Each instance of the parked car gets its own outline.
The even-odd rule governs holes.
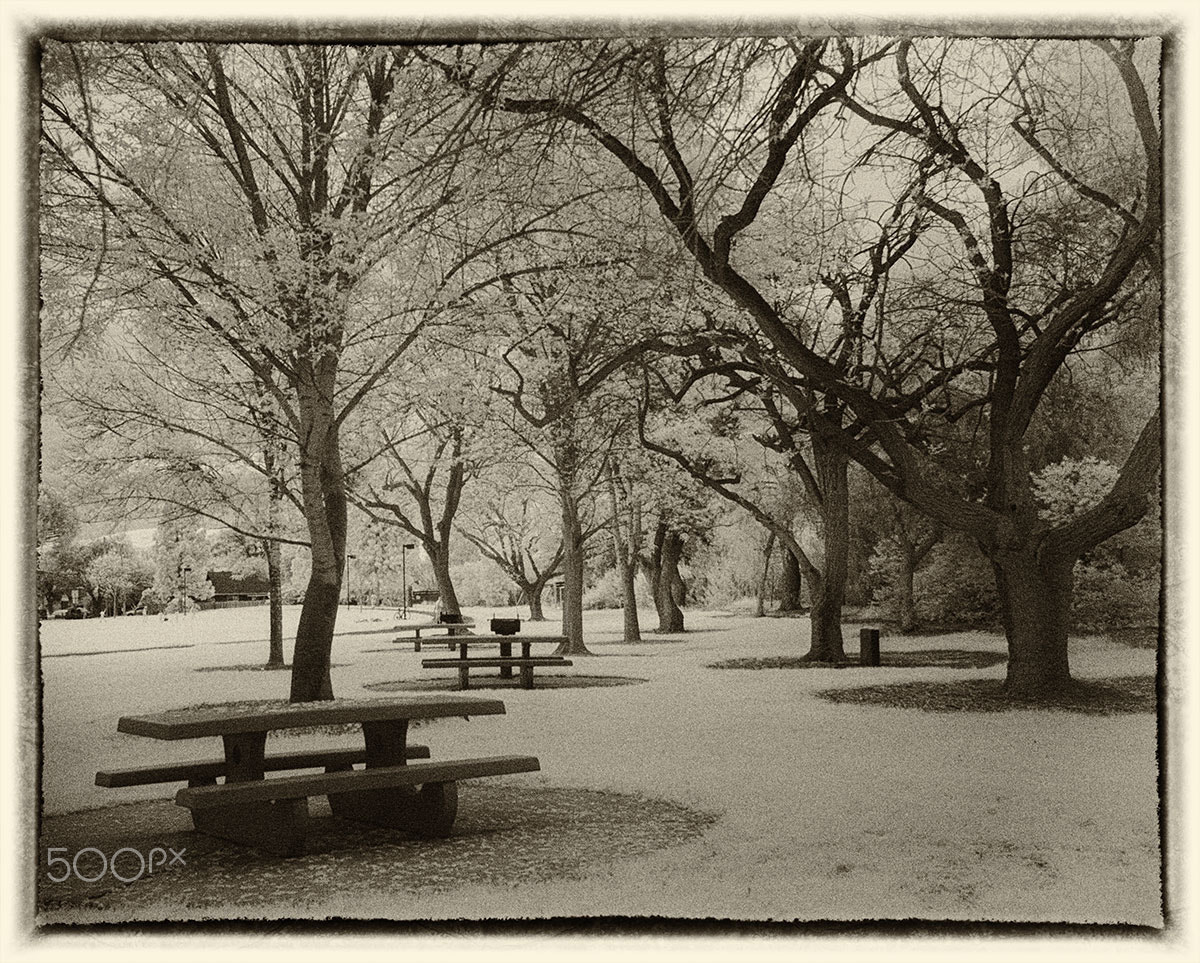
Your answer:
[[[49,619],[84,619],[89,617],[89,612],[84,608],[80,606],[74,606],[62,609],[50,613]]]

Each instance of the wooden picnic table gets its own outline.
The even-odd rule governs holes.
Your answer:
[[[534,756],[499,756],[465,760],[409,763],[409,759],[428,756],[428,748],[407,746],[408,723],[413,719],[504,714],[504,704],[500,700],[450,696],[409,696],[368,700],[340,700],[262,708],[221,707],[120,717],[118,731],[167,741],[220,736],[224,749],[224,759],[97,773],[96,784],[115,786],[188,780],[188,787],[179,789],[174,801],[190,810],[195,829],[287,857],[304,853],[309,796],[327,795],[334,816],[410,831],[422,836],[447,836],[457,812],[457,780],[540,769]],[[267,734],[273,730],[348,723],[362,727],[364,747],[269,757],[264,753]],[[323,767],[326,772],[266,778],[267,771]]]
[[[449,641],[450,648],[458,648],[458,656],[454,658],[424,659],[421,664],[427,668],[456,668],[459,675],[459,689],[469,689],[469,673],[472,668],[485,667],[499,667],[501,678],[512,678],[514,668],[519,669],[521,688],[533,689],[533,671],[535,667],[572,666],[572,662],[559,655],[531,656],[531,648],[533,643],[549,643],[558,646],[568,641],[564,636],[505,635],[492,634],[457,637]],[[471,657],[468,653],[470,648],[498,647],[499,656]],[[513,656],[513,645],[520,645],[520,656]]]
[[[412,633],[412,640],[414,644],[414,651],[421,652],[421,632],[436,629],[447,629],[447,636],[451,638],[465,634],[469,634],[475,623],[469,620],[465,620],[461,622],[453,622],[433,621],[399,625],[395,630],[399,633],[393,642],[402,642],[410,640],[407,633]],[[453,648],[452,641],[448,647]]]

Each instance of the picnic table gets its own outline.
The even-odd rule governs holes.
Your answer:
[[[397,627],[397,631],[401,633],[392,641],[397,643],[411,640],[410,639],[407,633],[412,633],[411,641],[414,643],[414,651],[421,652],[421,631],[427,632],[434,629],[448,629],[447,636],[452,637],[469,633],[476,623],[465,619],[460,622],[433,621],[409,624],[402,624]],[[449,642],[449,648],[454,649],[453,642]]]
[[[422,666],[426,668],[456,668],[459,676],[459,689],[469,689],[469,673],[472,668],[499,667],[501,678],[512,678],[514,667],[519,670],[521,688],[533,689],[533,671],[535,667],[572,666],[572,661],[558,655],[536,656],[531,655],[531,646],[535,643],[551,643],[557,646],[567,641],[564,636],[501,635],[496,634],[453,638],[449,643],[451,648],[459,648],[458,656],[450,658],[422,659]],[[469,648],[498,647],[499,656],[468,656]],[[515,657],[512,653],[514,644],[520,646],[520,655]]]
[[[190,810],[194,829],[286,857],[304,854],[309,797],[327,795],[334,816],[403,830],[429,837],[448,835],[457,812],[457,780],[540,769],[536,756],[508,755],[450,761],[408,761],[429,758],[429,747],[407,744],[409,720],[505,713],[501,700],[447,696],[412,696],[396,698],[305,703],[269,708],[220,707],[120,717],[117,731],[163,740],[221,737],[224,758],[97,772],[96,785],[112,787],[183,781],[174,802]],[[266,735],[273,730],[350,723],[361,727],[363,747],[270,755],[265,754]],[[267,772],[324,768],[324,772],[266,778]]]

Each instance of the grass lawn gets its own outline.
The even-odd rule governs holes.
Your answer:
[[[883,666],[796,667],[808,639],[805,619],[758,619],[735,612],[688,612],[688,633],[624,645],[620,612],[588,612],[585,639],[595,657],[578,656],[534,690],[480,687],[480,694],[504,699],[506,715],[432,722],[413,733],[440,758],[516,753],[538,755],[542,771],[464,783],[454,836],[431,845],[378,829],[361,836],[329,820],[309,856],[285,861],[203,839],[190,831],[186,812],[171,803],[175,785],[108,790],[92,785],[96,770],[219,753],[219,741],[167,743],[116,733],[118,716],[199,704],[287,698],[288,671],[254,671],[267,657],[265,607],[171,617],[51,622],[42,625],[44,845],[115,849],[162,838],[191,847],[189,864],[126,885],[39,884],[42,922],[74,920],[319,917],[431,920],[603,916],[768,921],[953,920],[1162,925],[1153,650],[1092,635],[1072,640],[1072,673],[1089,684],[1087,706],[990,705],[1004,672],[1004,638],[985,632],[882,638]],[[335,639],[333,685],[339,699],[445,689],[453,672],[423,669],[411,644],[390,644],[391,610],[342,610]],[[353,744],[356,733],[336,730],[271,736],[281,750]],[[858,625],[846,625],[847,648],[855,649]],[[293,632],[299,609],[289,608],[284,627]],[[523,627],[555,635],[556,622]]]

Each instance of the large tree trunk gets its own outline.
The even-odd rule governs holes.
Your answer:
[[[676,633],[685,631],[684,618],[677,595],[682,579],[678,568],[682,553],[682,537],[678,532],[660,527],[656,535],[655,554],[658,560],[654,590],[655,603],[659,619],[658,632]]]
[[[610,523],[614,554],[622,592],[623,616],[623,642],[628,643],[641,642],[640,628],[638,618],[635,583],[641,536],[640,505],[619,479],[616,463],[609,461],[609,490],[612,515]]]
[[[1012,696],[1035,698],[1059,692],[1071,685],[1068,658],[1068,633],[1070,624],[1075,560],[1105,540],[1137,523],[1147,513],[1161,461],[1161,407],[1146,422],[1111,491],[1100,502],[1047,533],[1041,532],[1029,488],[1028,473],[1019,445],[1005,449],[1005,486],[993,501],[999,514],[1007,504],[1013,507],[984,548],[994,569],[1009,652],[1006,687]]]
[[[460,610],[459,602],[452,581],[450,572],[448,547],[445,542],[427,541],[423,544],[430,559],[437,587],[439,592],[442,610],[443,614],[460,615]]]
[[[564,549],[563,566],[562,632],[567,641],[556,650],[556,654],[591,654],[584,644],[583,624],[584,557],[582,532],[576,505],[568,492],[560,492]]]
[[[791,550],[784,546],[783,559],[783,567],[779,607],[780,611],[798,611],[803,608],[802,591],[802,580],[800,563]]]
[[[1068,634],[1070,623],[1074,560],[1050,559],[1031,549],[1014,551],[997,551],[991,559],[999,595],[1002,619],[1008,643],[1009,655],[1005,685],[1010,694],[1021,697],[1038,697],[1062,691],[1070,685],[1068,657]]]
[[[312,567],[298,624],[289,699],[292,703],[333,699],[330,675],[330,659],[345,560],[347,506],[332,404],[336,369],[334,360],[327,356],[315,366],[317,371],[302,371],[298,390],[302,424],[300,458],[303,506],[310,537]]]
[[[811,644],[805,658],[816,661],[845,661],[845,656],[841,626],[841,615],[844,602],[849,542],[848,483],[848,458],[844,452],[814,436],[813,441],[814,462],[822,496],[824,563],[820,578],[810,581],[812,604],[810,615]]]
[[[269,654],[268,665],[284,665],[282,616],[283,610],[281,549],[279,543],[273,539],[263,539],[263,547],[267,562],[269,589]]]

